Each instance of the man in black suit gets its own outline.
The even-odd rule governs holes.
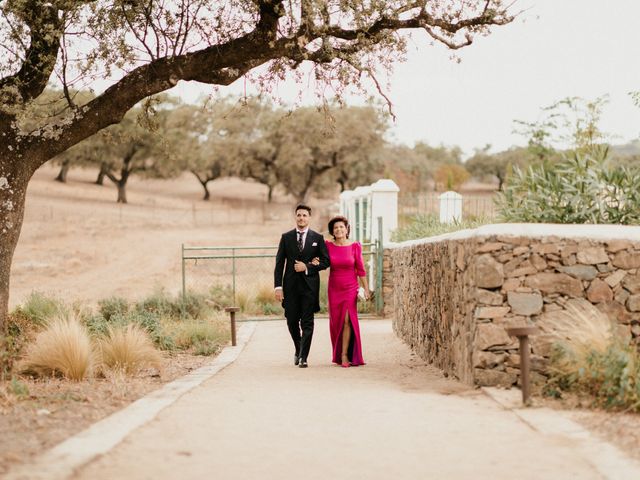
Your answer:
[[[314,327],[314,313],[320,311],[319,300],[320,279],[318,272],[329,267],[329,257],[323,236],[309,228],[311,213],[311,208],[302,204],[297,206],[295,210],[297,228],[282,234],[277,253],[274,274],[275,295],[277,300],[281,302],[284,308],[288,326],[295,348],[294,364],[302,368],[306,368]],[[320,259],[317,266],[310,262],[315,258]]]

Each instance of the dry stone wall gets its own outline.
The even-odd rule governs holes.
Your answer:
[[[503,229],[487,226],[474,231],[445,236],[425,243],[397,244],[385,253],[384,289],[385,313],[394,318],[394,331],[424,359],[469,384],[510,386],[517,383],[519,376],[518,342],[506,334],[505,326],[537,325],[542,333],[531,338],[532,378],[535,384],[544,381],[553,342],[551,332],[559,313],[572,304],[591,303],[608,316],[622,335],[640,341],[640,227],[619,227],[622,238],[605,239],[603,234],[616,235],[610,226],[593,226],[596,238],[576,237],[573,232],[585,234],[584,226],[557,226],[563,236],[554,235],[552,226],[549,233],[542,236],[489,234]],[[511,225],[509,231],[518,232],[518,225]]]

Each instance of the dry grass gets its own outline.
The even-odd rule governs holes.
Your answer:
[[[103,369],[119,370],[128,375],[134,375],[144,368],[149,367],[160,369],[162,364],[162,357],[160,353],[154,346],[147,332],[136,324],[128,324],[119,326],[110,326],[106,335],[98,341],[100,356],[100,363]]]
[[[186,319],[178,323],[177,322],[165,323],[164,327],[175,340],[176,346],[182,350],[188,350],[194,347],[197,354],[205,355],[209,355],[216,352],[220,347],[228,342],[229,338],[229,331],[227,318],[225,313],[221,312],[216,315],[213,319],[209,320]]]
[[[33,373],[40,376],[48,376],[61,375],[71,380],[80,381],[92,374],[95,361],[91,340],[86,329],[75,316],[58,316],[49,322],[45,328],[37,334],[34,341],[27,346],[26,356],[20,363],[19,368],[23,371]]]
[[[553,328],[551,332],[557,340],[557,345],[564,352],[562,356],[556,359],[551,368],[557,373],[568,374],[575,374],[587,364],[588,357],[594,353],[604,354],[611,344],[613,337],[612,325],[607,315],[601,312],[589,302],[568,302],[565,310],[558,313],[549,323]]]

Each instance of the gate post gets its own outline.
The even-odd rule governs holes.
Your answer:
[[[185,250],[184,243],[182,243],[181,246],[181,252],[182,274],[182,301],[183,305],[185,304],[186,300],[186,290],[185,269],[185,261],[184,254]]]
[[[376,240],[376,254],[377,258],[376,279],[376,309],[379,316],[383,310],[383,297],[382,293],[383,275],[383,256],[384,252],[383,247],[383,217],[377,217],[378,229],[378,237]]]

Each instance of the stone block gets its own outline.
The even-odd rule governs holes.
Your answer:
[[[542,310],[543,304],[542,295],[538,293],[507,292],[507,301],[511,308],[512,313],[519,315],[526,315],[524,316],[539,314]]]
[[[505,359],[508,354],[502,353],[495,353],[475,350],[473,354],[473,367],[486,368],[495,368],[499,366],[503,365]]]
[[[489,307],[477,307],[475,313],[475,318],[483,319],[487,319],[503,317],[510,311],[510,307],[504,307],[493,306]]]
[[[491,324],[481,324],[476,327],[475,349],[482,350],[486,350],[492,347],[499,346],[505,346],[511,344],[511,339],[503,327]]]
[[[502,250],[505,245],[505,243],[499,242],[488,242],[482,244],[477,248],[476,252],[479,253],[485,253],[492,252],[500,250]]]
[[[612,322],[623,324],[628,324],[631,320],[631,313],[626,309],[624,305],[614,300],[615,301],[601,303],[596,305],[599,310],[607,315]]]
[[[502,291],[506,292],[514,290],[520,286],[521,282],[521,280],[517,278],[510,278],[506,280],[502,286]]]
[[[606,277],[604,281],[612,288],[618,285],[624,278],[627,274],[627,272],[623,270],[618,270]]]
[[[622,283],[625,289],[634,294],[636,293],[640,293],[640,275],[636,274],[628,275],[623,279]]]
[[[579,279],[575,278],[563,273],[538,273],[525,278],[525,285],[548,294],[559,293],[576,297],[582,295],[583,291],[583,286]]]
[[[491,255],[485,254],[476,258],[475,267],[475,275],[476,285],[481,288],[496,288],[501,286],[504,282],[504,268],[502,264],[497,262]]]
[[[640,312],[640,294],[633,294],[635,295],[630,295],[626,303],[628,309],[632,312]]]
[[[592,280],[597,277],[598,272],[597,268],[590,265],[575,265],[573,266],[559,266],[558,271],[568,274],[576,278],[583,280]]]
[[[640,268],[640,252],[635,252],[631,253],[627,251],[620,251],[616,253],[612,261],[614,266],[620,268],[627,270]]]
[[[592,247],[577,252],[577,260],[579,264],[594,265],[609,262],[609,257],[607,253],[603,247]]]
[[[599,303],[612,301],[614,296],[611,288],[606,282],[596,278],[591,283],[587,291],[587,298],[590,302],[595,303]]]
[[[622,250],[624,250],[628,249],[632,247],[632,243],[630,241],[626,240],[614,240],[607,242],[607,251],[612,253],[616,253]]]
[[[481,304],[495,306],[503,304],[503,297],[501,293],[491,291],[479,288],[476,288],[476,301]]]
[[[516,383],[517,379],[517,375],[510,373],[484,369],[476,368],[474,370],[474,376],[475,384],[481,386],[493,386],[510,387]]]

